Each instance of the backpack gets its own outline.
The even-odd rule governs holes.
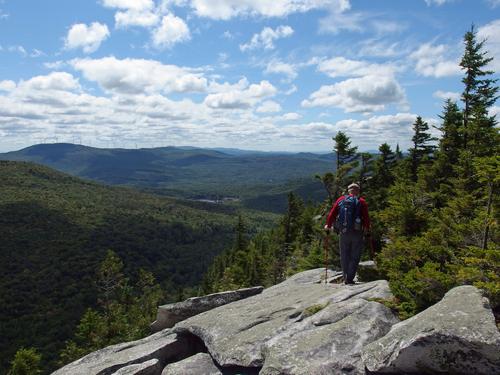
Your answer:
[[[361,204],[358,198],[350,195],[346,195],[338,204],[339,208],[339,211],[335,225],[335,227],[338,232],[345,233],[348,231],[353,230],[357,231],[361,230]]]

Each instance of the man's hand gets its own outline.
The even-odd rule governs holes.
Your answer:
[[[327,223],[324,227],[324,229],[327,234],[331,232],[332,230],[332,228],[330,227],[328,227]]]

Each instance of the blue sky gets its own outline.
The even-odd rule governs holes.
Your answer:
[[[37,143],[69,142],[101,147],[157,147],[165,145],[236,148],[281,151],[329,151],[332,147],[332,138],[338,130],[345,131],[362,150],[375,150],[383,142],[408,148],[411,137],[411,125],[419,114],[432,125],[437,125],[445,97],[457,99],[462,89],[459,61],[463,51],[462,36],[474,23],[480,38],[487,38],[486,46],[494,60],[491,69],[500,72],[500,0],[70,0],[0,0],[0,152],[15,150]],[[498,103],[491,113],[499,113]]]

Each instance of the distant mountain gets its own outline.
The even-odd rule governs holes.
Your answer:
[[[223,197],[238,197],[248,204],[263,195],[273,195],[284,196],[288,191],[300,189],[305,185],[311,187],[302,198],[315,200],[324,198],[322,185],[314,181],[314,175],[331,171],[335,164],[333,154],[294,153],[274,153],[228,149],[204,149],[188,147],[167,147],[147,149],[102,149],[70,144],[60,144],[39,144],[18,151],[0,154],[0,160],[30,161],[42,164],[73,175],[114,185],[126,185],[147,189],[167,195],[188,198],[201,199]],[[283,207],[287,202],[280,199],[279,206]]]
[[[127,277],[135,278],[140,267],[153,273],[171,297],[184,287],[197,285],[206,269],[216,255],[233,243],[237,214],[236,209],[230,206],[212,205],[157,196],[122,187],[109,187],[93,182],[85,181],[37,164],[21,162],[0,161],[0,373],[4,373],[16,350],[22,346],[36,346],[48,361],[54,360],[65,341],[73,334],[75,326],[86,308],[96,304],[95,278],[97,266],[104,258],[107,248],[115,251],[124,262]],[[31,156],[63,165],[68,160],[81,158],[88,153],[106,155],[106,150],[94,151],[80,146],[60,145],[56,148],[33,148],[24,151]],[[245,211],[244,215],[251,232],[271,226],[277,219],[273,215]]]

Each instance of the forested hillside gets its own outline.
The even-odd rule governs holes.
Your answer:
[[[239,199],[245,207],[282,213],[286,206],[286,195],[288,191],[295,190],[305,199],[310,199],[317,202],[324,199],[324,192],[314,180],[314,174],[323,173],[331,169],[334,163],[333,154],[321,155],[306,153],[270,153],[235,150],[215,150],[207,149],[168,147],[148,149],[102,149],[70,144],[39,144],[19,151],[0,154],[0,160],[30,161],[45,165],[70,174],[114,185],[127,185],[170,196],[193,199],[219,199],[230,197]]]
[[[42,353],[45,365],[55,360],[68,339],[72,337],[76,325],[86,308],[96,306],[98,293],[96,283],[97,271],[109,248],[124,262],[123,274],[134,284],[138,281],[140,269],[151,273],[160,285],[165,294],[161,302],[179,298],[183,288],[196,286],[213,258],[232,243],[238,212],[231,207],[176,200],[138,192],[132,189],[108,187],[76,178],[33,163],[1,161],[0,166],[0,320],[0,373],[4,373],[16,350],[23,346],[34,346]],[[254,232],[261,228],[270,226],[274,216],[246,211],[245,216],[249,218]]]
[[[498,226],[500,170],[500,140],[496,117],[490,112],[498,94],[497,81],[488,66],[491,61],[473,29],[464,36],[465,52],[460,64],[464,72],[462,97],[459,103],[447,100],[440,116],[439,139],[432,138],[428,125],[420,116],[416,117],[413,126],[412,146],[404,155],[398,147],[395,151],[386,143],[380,145],[378,157],[358,152],[346,133],[340,132],[333,138],[338,170],[320,177],[329,194],[329,199],[319,206],[307,206],[294,194],[289,195],[287,211],[278,227],[266,233],[262,233],[250,240],[245,235],[244,225],[240,225],[240,241],[217,258],[206,275],[203,285],[205,293],[261,284],[268,286],[283,280],[286,276],[305,269],[324,266],[326,246],[330,266],[340,268],[337,235],[326,235],[322,229],[332,203],[352,181],[359,182],[370,209],[373,225],[371,236],[366,238],[366,258],[372,246],[376,253],[376,261],[382,277],[388,279],[396,299],[384,302],[397,310],[402,318],[408,317],[434,304],[453,286],[471,284],[481,288],[489,298],[496,314],[500,316],[500,232]]]

